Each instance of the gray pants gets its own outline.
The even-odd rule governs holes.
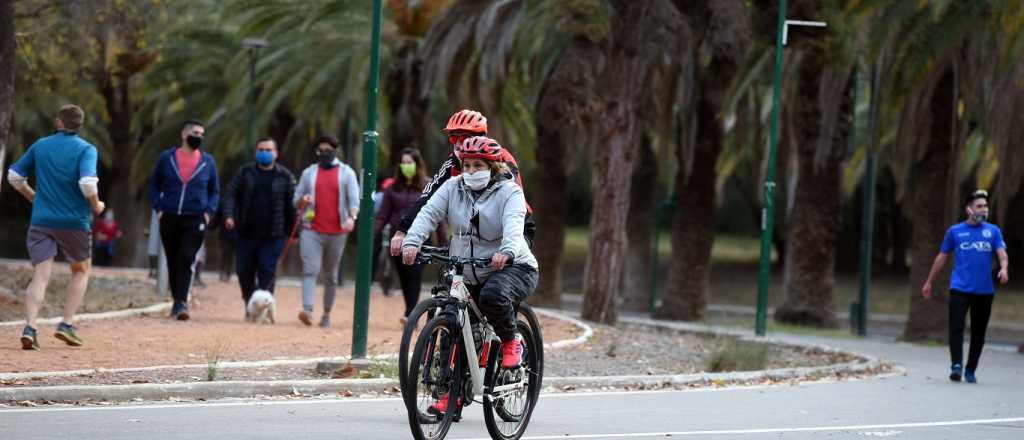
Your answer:
[[[303,309],[308,312],[312,312],[313,310],[315,284],[322,267],[326,267],[325,274],[323,301],[324,313],[328,313],[333,307],[335,300],[338,268],[347,239],[347,234],[335,235],[322,234],[305,228],[300,235],[300,252],[303,265],[303,281],[302,285],[303,301]]]

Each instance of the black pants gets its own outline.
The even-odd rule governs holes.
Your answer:
[[[953,364],[962,364],[963,335],[967,313],[970,312],[971,321],[971,335],[968,359],[965,370],[975,372],[984,346],[985,335],[991,312],[992,302],[995,295],[989,294],[968,294],[951,289],[949,300],[949,339],[951,359]]]
[[[393,263],[398,274],[399,280],[403,295],[405,304],[404,316],[408,317],[410,313],[418,302],[420,297],[424,265],[420,264],[410,265],[405,265],[402,261],[402,256],[391,256]]]
[[[256,288],[273,293],[276,279],[276,268],[278,259],[283,251],[285,239],[279,238],[254,239],[239,237],[237,241],[236,256],[236,269],[244,303],[247,304]]]
[[[165,213],[160,217],[160,235],[167,258],[168,274],[169,285],[175,305],[182,306],[187,303],[194,276],[196,255],[203,243],[206,225],[202,215],[177,215]]]
[[[536,289],[539,279],[538,271],[526,265],[511,265],[491,274],[480,289],[477,301],[481,311],[493,326],[498,337],[504,342],[514,339],[516,331],[515,307],[520,302],[526,299]]]

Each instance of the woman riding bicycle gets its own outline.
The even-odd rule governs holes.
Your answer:
[[[462,174],[445,182],[417,215],[403,242],[402,252],[403,264],[413,264],[421,246],[442,220],[447,220],[451,235],[449,253],[453,256],[477,258],[491,258],[491,267],[482,269],[465,266],[466,280],[472,293],[479,291],[477,302],[481,311],[491,324],[501,341],[502,368],[515,368],[521,364],[523,348],[516,332],[515,306],[534,291],[538,283],[538,264],[528,245],[523,232],[527,209],[523,191],[515,182],[507,165],[501,161],[502,147],[494,140],[480,135],[464,140],[456,146],[456,156],[461,162]]]

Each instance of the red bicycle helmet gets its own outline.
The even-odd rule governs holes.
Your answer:
[[[502,146],[496,141],[484,136],[476,136],[467,139],[456,145],[456,156],[461,160],[476,158],[496,162],[502,161]]]
[[[480,112],[464,109],[452,115],[443,131],[448,132],[459,131],[463,131],[481,134],[487,134],[487,119]]]

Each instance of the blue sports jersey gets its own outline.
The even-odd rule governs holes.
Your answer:
[[[947,254],[953,253],[955,257],[950,285],[951,289],[966,293],[983,294],[994,294],[994,287],[992,273],[992,262],[994,250],[1007,248],[1000,230],[996,225],[986,222],[972,226],[966,222],[962,222],[951,227],[947,232],[940,251]]]
[[[31,221],[32,225],[60,229],[91,230],[92,216],[89,203],[81,191],[78,181],[83,177],[96,177],[97,153],[96,148],[72,132],[59,132],[37,140],[29,149],[10,169],[27,178],[34,173],[36,195],[33,203]]]

